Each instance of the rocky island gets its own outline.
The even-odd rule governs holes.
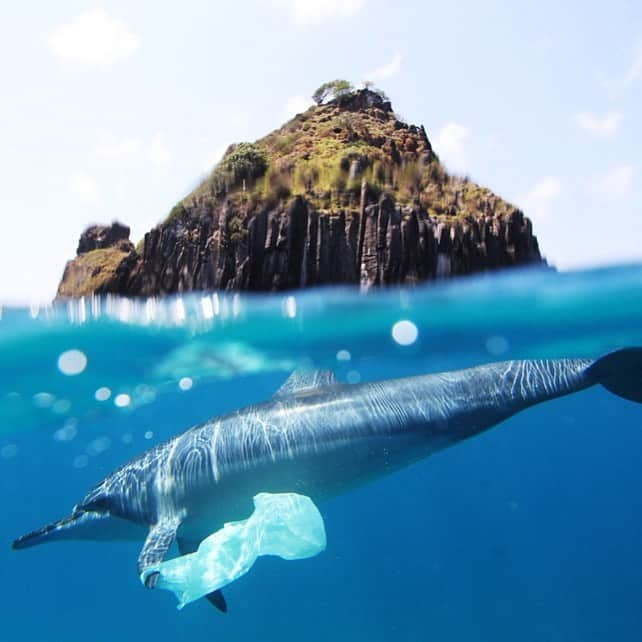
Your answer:
[[[314,95],[316,104],[257,142],[232,145],[204,182],[172,208],[166,219],[148,232],[136,248],[129,240],[129,228],[119,223],[88,228],[80,238],[76,258],[67,263],[57,297],[112,293],[130,296],[149,296],[200,290],[275,291],[327,284],[358,284],[365,286],[408,284],[502,268],[544,263],[530,221],[519,209],[468,179],[450,175],[438,160],[423,126],[409,125],[397,116],[384,93],[371,87],[355,90],[345,80],[323,84]]]

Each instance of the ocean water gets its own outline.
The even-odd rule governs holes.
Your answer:
[[[321,506],[328,536],[328,550],[314,559],[292,562],[262,557],[249,574],[225,589],[230,612],[223,616],[203,600],[177,612],[173,594],[143,589],[135,572],[140,543],[58,542],[22,551],[10,550],[13,538],[63,515],[100,479],[138,453],[206,418],[270,397],[295,367],[332,367],[341,381],[357,382],[435,372],[513,358],[595,357],[621,346],[642,346],[642,266],[630,266],[573,274],[538,271],[514,272],[412,289],[361,292],[351,289],[327,289],[266,297],[218,294],[139,302],[108,298],[79,301],[53,308],[0,309],[0,534],[0,641],[61,642],[229,640],[330,641],[639,642],[642,638],[642,407],[595,388],[527,410],[492,430]]]

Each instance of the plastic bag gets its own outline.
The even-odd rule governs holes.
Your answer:
[[[254,497],[255,510],[247,520],[226,523],[222,529],[204,539],[196,552],[178,557],[147,568],[141,576],[141,581],[154,572],[159,572],[158,587],[174,592],[179,601],[179,610],[189,603],[225,586],[248,572],[258,557],[264,555],[275,555],[287,560],[303,559],[317,555],[326,548],[326,539],[324,522],[316,506],[309,497],[292,493],[278,494],[261,493]]]

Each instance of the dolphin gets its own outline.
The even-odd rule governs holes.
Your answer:
[[[242,518],[252,512],[252,498],[260,492],[298,492],[320,502],[395,471],[490,428],[533,405],[600,384],[616,395],[642,404],[642,347],[621,349],[598,359],[518,360],[487,364],[457,371],[352,385],[340,384],[331,371],[294,372],[271,399],[206,421],[138,456],[109,475],[76,504],[69,516],[15,539],[12,548],[21,549],[49,541],[68,539],[129,539],[146,537],[138,559],[138,573],[162,561],[175,540],[182,555],[194,551],[202,540],[226,522]],[[222,611],[228,608],[219,590],[207,598]],[[159,577],[153,573],[146,578],[146,585],[153,589]]]

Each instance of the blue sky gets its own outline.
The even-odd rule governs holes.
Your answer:
[[[53,296],[66,260],[74,256],[79,234],[87,224],[118,219],[130,225],[134,242],[166,215],[174,203],[198,182],[230,142],[254,139],[279,126],[324,81],[341,76],[356,82],[370,77],[391,96],[395,110],[412,123],[424,124],[438,154],[450,170],[467,175],[523,208],[532,219],[544,254],[560,269],[642,260],[642,218],[640,214],[642,167],[642,5],[639,1],[585,2],[412,2],[381,0],[266,0],[155,2],[26,2],[15,4],[4,20],[0,42],[0,168],[1,174],[0,303],[46,301]]]

